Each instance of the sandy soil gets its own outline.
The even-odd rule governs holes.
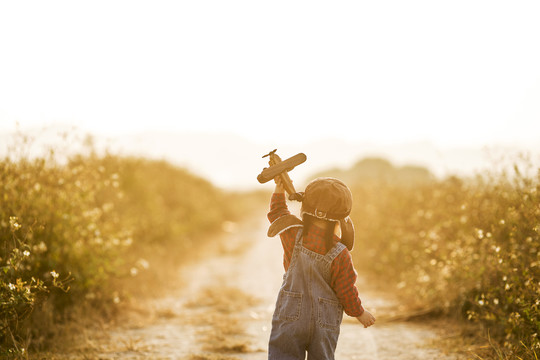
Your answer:
[[[171,286],[169,295],[133,306],[126,321],[120,326],[111,327],[103,326],[101,331],[85,333],[85,346],[65,356],[70,358],[123,359],[165,359],[212,360],[240,359],[261,360],[267,358],[266,348],[270,330],[273,309],[283,273],[281,245],[278,238],[266,238],[267,223],[264,218],[241,224],[227,224],[225,234],[212,249],[213,255],[179,270],[182,280]],[[355,319],[345,316],[336,355],[336,359],[369,359],[373,360],[394,359],[459,359],[457,354],[446,354],[431,345],[442,333],[435,326],[418,322],[407,322],[385,321],[389,314],[399,311],[398,303],[386,294],[378,294],[359,278],[358,288],[364,304],[380,321],[368,329],[363,328]]]

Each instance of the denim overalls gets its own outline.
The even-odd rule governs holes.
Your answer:
[[[280,360],[305,359],[306,351],[308,352],[308,360],[325,359],[334,359],[334,354],[338,340],[343,313],[343,308],[329,284],[331,279],[331,263],[346,246],[338,242],[325,256],[302,247],[302,228],[296,238],[292,258],[279,293],[272,321],[272,328],[269,344],[269,360]]]

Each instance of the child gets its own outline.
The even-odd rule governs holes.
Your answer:
[[[283,185],[278,175],[275,180],[276,186],[271,202],[268,218],[272,224],[269,231],[269,236],[280,235],[284,251],[284,266],[286,271],[278,297],[272,321],[272,329],[269,342],[269,360],[305,359],[306,351],[309,359],[333,359],[338,339],[343,312],[358,319],[366,328],[374,324],[375,318],[362,307],[355,284],[357,276],[349,251],[352,247],[354,239],[354,229],[348,216],[352,206],[352,196],[347,186],[336,178],[318,178],[309,183],[303,195],[301,214],[302,221],[291,214],[287,208]],[[347,246],[340,241],[346,239]]]

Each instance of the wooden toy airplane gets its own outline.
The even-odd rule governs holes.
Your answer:
[[[290,200],[302,201],[302,193],[297,193],[288,174],[289,171],[293,170],[296,166],[305,162],[307,158],[305,154],[300,153],[282,161],[280,157],[276,153],[276,149],[275,149],[262,157],[269,157],[269,163],[270,167],[264,168],[261,173],[257,176],[257,180],[262,184],[274,179],[276,176],[280,176],[285,190],[289,195]]]

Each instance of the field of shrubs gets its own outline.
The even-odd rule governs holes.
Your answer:
[[[414,306],[477,324],[482,334],[490,343],[488,356],[499,359],[537,359],[540,353],[540,173],[526,158],[517,156],[515,163],[510,169],[483,173],[471,178],[450,177],[436,180],[426,169],[410,167],[400,168],[380,159],[365,159],[349,170],[334,174],[345,179],[352,189],[355,201],[352,215],[357,231],[357,244],[353,255],[356,267],[364,274],[370,274],[390,291],[397,291],[400,296]]]
[[[48,155],[31,157],[22,152],[11,152],[0,161],[0,358],[26,358],[29,350],[45,349],[55,338],[55,326],[79,314],[73,310],[87,305],[102,316],[110,315],[132,297],[152,292],[151,284],[168,281],[158,270],[160,262],[182,263],[199,249],[207,235],[219,230],[228,221],[236,221],[254,206],[253,198],[220,190],[207,181],[164,161],[95,153],[92,149],[82,154],[58,157],[52,150]],[[540,172],[526,158],[516,157],[515,164],[471,177],[437,179],[423,167],[397,167],[382,159],[364,159],[348,170],[332,170],[318,175],[339,177],[350,186],[354,196],[353,219],[356,229],[356,245],[352,254],[357,268],[414,307],[477,325],[480,336],[489,341],[489,351],[477,354],[479,358],[512,359],[537,359],[540,351]],[[268,194],[264,194],[256,206],[265,208]]]
[[[104,154],[99,156],[92,151],[62,160],[51,151],[48,156],[30,157],[14,151],[0,161],[0,358],[26,358],[29,350],[47,347],[54,338],[55,323],[67,320],[76,313],[73,309],[88,305],[96,312],[106,316],[132,296],[151,291],[146,285],[166,280],[152,269],[167,258],[174,262],[181,262],[199,248],[206,234],[219,230],[224,222],[237,220],[242,208],[246,203],[242,195],[224,192],[206,181],[166,162]],[[138,280],[145,275],[145,281]]]

